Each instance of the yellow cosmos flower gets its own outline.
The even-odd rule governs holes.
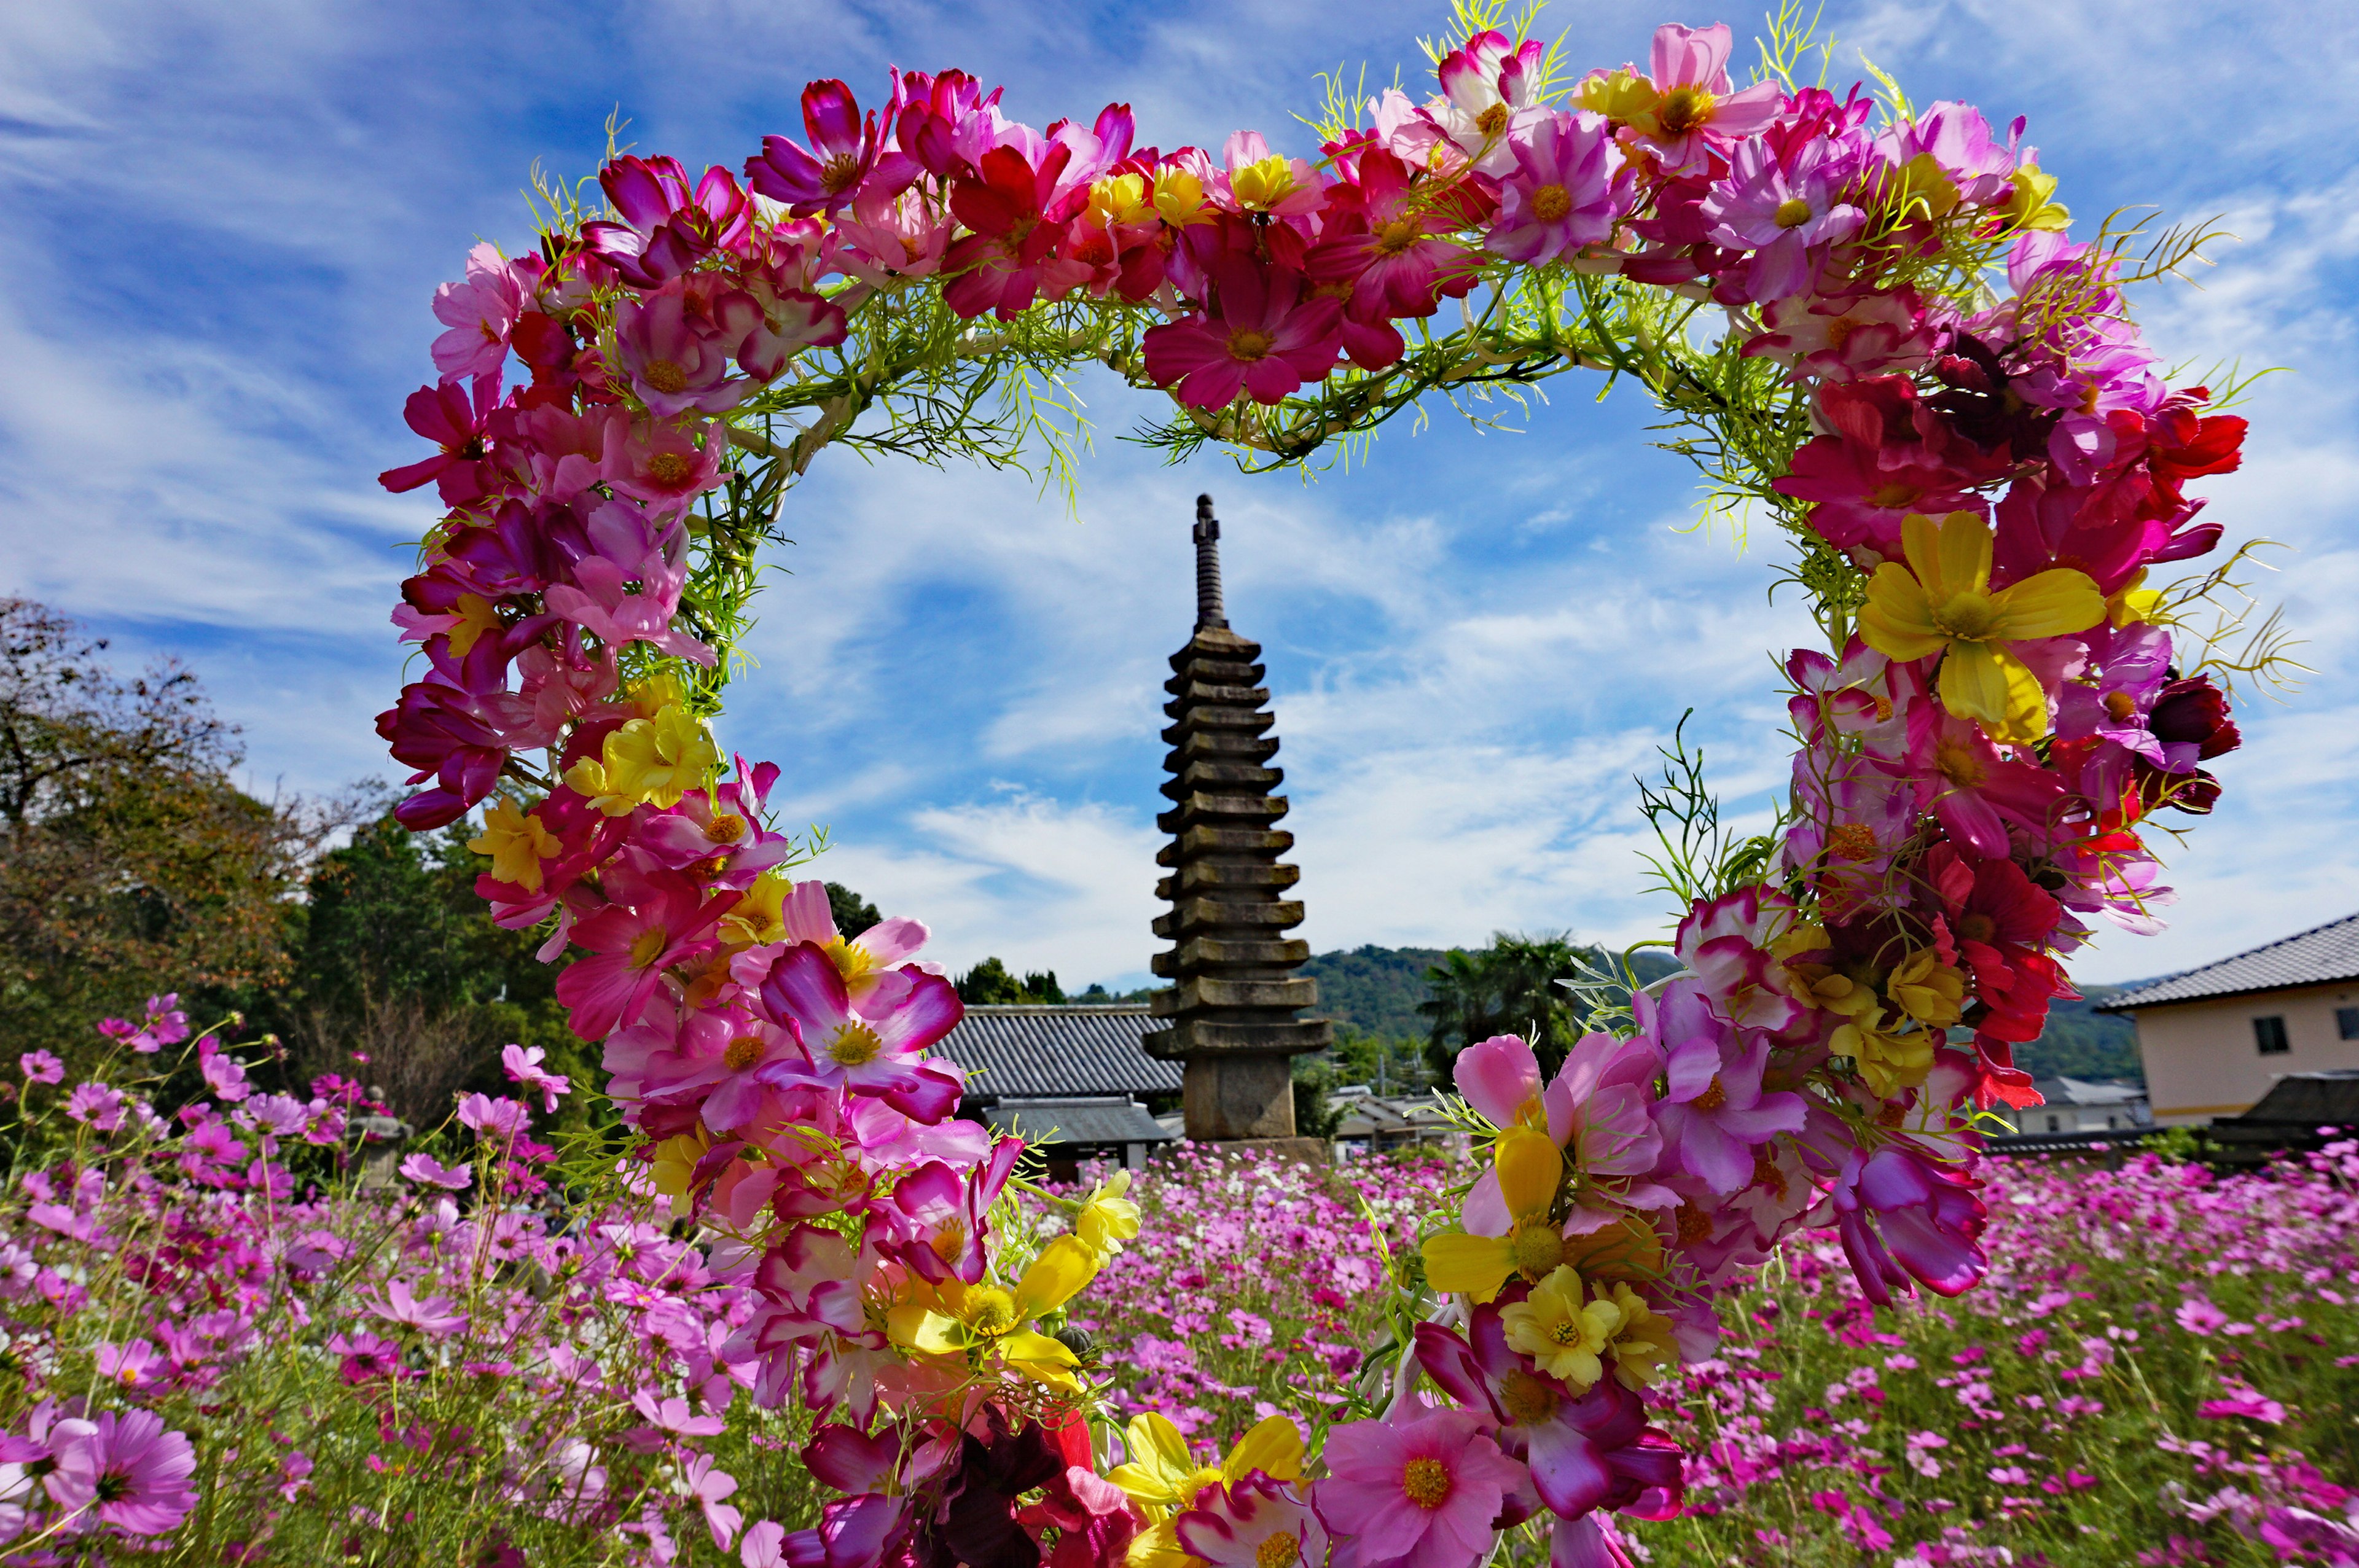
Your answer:
[[[1903,1011],[1921,1024],[1933,1028],[1943,1028],[1959,1021],[1965,987],[1963,977],[1956,968],[1941,964],[1933,949],[1923,949],[1894,969],[1886,981],[1886,993]]]
[[[1564,1260],[1565,1238],[1549,1217],[1565,1173],[1562,1152],[1546,1132],[1519,1125],[1502,1131],[1495,1146],[1495,1165],[1503,1199],[1513,1221],[1506,1236],[1483,1237],[1450,1231],[1427,1238],[1422,1248],[1429,1281],[1438,1292],[1468,1294],[1479,1302],[1489,1302],[1516,1272],[1536,1282]]]
[[[2062,232],[2070,228],[2071,215],[2068,208],[2050,200],[2060,182],[2057,178],[2044,173],[2033,163],[2027,161],[2017,168],[2008,201],[1998,210],[2003,222],[2019,230]]]
[[[1200,1463],[1175,1425],[1159,1413],[1147,1412],[1134,1418],[1125,1430],[1128,1462],[1107,1471],[1107,1479],[1129,1496],[1147,1518],[1149,1528],[1134,1540],[1127,1559],[1134,1568],[1181,1568],[1192,1560],[1176,1537],[1176,1515],[1195,1507],[1202,1494],[1212,1487],[1232,1485],[1258,1470],[1277,1482],[1299,1480],[1305,1444],[1300,1432],[1289,1416],[1272,1415],[1243,1434],[1218,1465]]]
[[[1582,81],[1578,92],[1578,106],[1602,114],[1615,123],[1629,124],[1654,110],[1659,94],[1649,78],[1625,68],[1608,71],[1597,71]]]
[[[1923,1083],[1932,1065],[1938,1036],[1934,1031],[1920,1028],[1902,1033],[1889,1027],[1882,1008],[1871,1007],[1862,1011],[1833,1032],[1828,1044],[1835,1054],[1853,1057],[1862,1079],[1880,1097],[1888,1098]]]
[[[658,1193],[671,1201],[675,1213],[686,1213],[693,1170],[710,1150],[710,1141],[700,1122],[689,1130],[657,1144],[649,1169],[652,1182]]]
[[[1201,179],[1185,168],[1169,166],[1156,172],[1153,202],[1156,212],[1169,224],[1181,228],[1213,221],[1214,216],[1206,199]]]
[[[1960,511],[1940,523],[1913,513],[1903,519],[1905,565],[1886,561],[1874,573],[1859,619],[1860,633],[1872,648],[1899,661],[1942,654],[1938,687],[1941,706],[1955,716],[1975,719],[1996,740],[2024,745],[2047,732],[2046,696],[2038,678],[2011,648],[2014,642],[2083,632],[2105,618],[2105,601],[2084,572],[2056,568],[1995,592],[1989,587],[1994,536],[1978,517]]]
[[[698,787],[721,766],[717,748],[702,723],[678,706],[666,706],[652,718],[634,719],[606,735],[601,759],[581,759],[566,773],[565,782],[608,816],[625,816],[644,801],[664,808],[675,805],[689,789]]]
[[[1625,1282],[1598,1283],[1586,1290],[1579,1272],[1569,1265],[1553,1271],[1526,1299],[1501,1310],[1509,1347],[1534,1357],[1539,1368],[1578,1392],[1587,1391],[1605,1374],[1605,1356],[1613,1357],[1615,1380],[1635,1390],[1658,1380],[1677,1352],[1670,1324]]]
[[[1070,1234],[1050,1240],[1011,1292],[993,1284],[967,1285],[954,1279],[928,1290],[921,1285],[887,1314],[888,1334],[897,1344],[928,1354],[995,1356],[1009,1368],[1060,1391],[1077,1392],[1080,1387],[1071,1369],[1079,1363],[1072,1351],[1061,1343],[1024,1325],[1062,1305],[1092,1281],[1101,1266],[1097,1254]]]
[[[772,870],[762,874],[718,924],[723,941],[733,946],[750,946],[783,941],[786,934],[782,905],[793,888],[790,877]]]
[[[542,861],[556,857],[561,846],[535,816],[531,816],[505,797],[496,797],[485,807],[485,831],[467,843],[469,851],[492,858],[494,878],[537,892],[543,885]]]
[[[1137,173],[1102,177],[1090,187],[1085,222],[1097,228],[1141,224],[1153,222],[1156,213],[1147,195],[1146,178]]]
[[[1273,155],[1235,169],[1231,175],[1231,189],[1239,207],[1264,210],[1274,207],[1297,189],[1293,169],[1283,156]]]
[[[1137,1238],[1141,1227],[1138,1206],[1125,1196],[1131,1184],[1131,1172],[1120,1171],[1089,1195],[1074,1217],[1072,1232],[1103,1260],[1119,1253],[1124,1244]]]

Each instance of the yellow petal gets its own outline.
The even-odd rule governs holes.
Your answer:
[[[1299,1478],[1304,1447],[1302,1435],[1291,1418],[1279,1413],[1262,1421],[1242,1436],[1233,1447],[1221,1468],[1223,1484],[1233,1484],[1257,1469],[1274,1480],[1291,1481]]]
[[[1660,1279],[1667,1268],[1663,1238],[1653,1224],[1636,1215],[1629,1215],[1617,1223],[1584,1236],[1567,1238],[1566,1266],[1574,1270],[1580,1277],[1592,1281]]]
[[[1109,1473],[1109,1478],[1134,1496],[1169,1501],[1178,1482],[1194,1470],[1194,1462],[1185,1437],[1167,1417],[1150,1411],[1134,1418],[1125,1430],[1129,1463]],[[1124,1471],[1133,1472],[1138,1484],[1135,1486],[1120,1478]]]
[[[957,1322],[929,1310],[921,1303],[908,1302],[894,1308],[887,1317],[887,1335],[896,1342],[919,1351],[934,1354],[952,1354],[962,1348]]]
[[[1938,687],[1941,706],[1953,716],[1975,719],[1990,729],[2004,728],[2009,710],[2009,683],[1998,651],[1986,643],[1962,642],[1952,644],[1940,666]]]
[[[1908,569],[1931,598],[1943,599],[1955,590],[1944,583],[1940,572],[1940,525],[1931,518],[1917,513],[1904,515],[1902,525],[1903,554]]]
[[[1500,1191],[1510,1214],[1517,1217],[1545,1214],[1552,1205],[1563,1177],[1563,1152],[1545,1131],[1519,1126],[1504,1130],[1497,1142],[1495,1156]]]
[[[1938,534],[1939,570],[1942,587],[1936,597],[1946,597],[1963,592],[1986,591],[1994,554],[1994,537],[1988,526],[1974,513],[1952,512],[1942,520]]]
[[[1466,1293],[1481,1303],[1494,1298],[1516,1266],[1512,1245],[1508,1238],[1477,1237],[1460,1232],[1447,1232],[1427,1238],[1422,1247],[1429,1283],[1440,1293]]]
[[[2091,578],[2077,569],[2057,568],[2038,573],[1992,596],[1998,613],[1988,635],[2001,641],[2071,634],[2090,629],[2106,617],[2106,604]]]
[[[1098,1253],[1079,1238],[1069,1234],[1053,1238],[1026,1271],[1015,1293],[1019,1320],[1032,1318],[1059,1307],[1086,1286],[1101,1267]]]
[[[1859,628],[1864,641],[1890,658],[1905,661],[1930,656],[1947,645],[1948,639],[1934,623],[1926,587],[1899,563],[1886,562],[1878,568],[1868,587],[1866,602],[1859,614]]]
[[[2006,683],[2006,709],[2002,719],[1995,726],[1988,726],[1992,739],[2005,744],[2028,745],[2039,740],[2049,730],[2048,695],[2035,673],[2025,663],[2003,648],[1993,649],[1994,657]]]

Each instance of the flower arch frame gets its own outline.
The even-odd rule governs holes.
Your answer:
[[[1642,1396],[1714,1344],[1713,1298],[1800,1225],[1833,1225],[1868,1298],[1969,1290],[1983,1274],[1977,1116],[2034,1097],[2011,1047],[2035,1037],[2095,918],[2147,930],[2167,893],[2141,828],[2217,798],[2206,763],[2238,742],[2223,683],[2269,665],[2267,639],[2236,658],[2191,620],[2241,561],[2170,584],[2152,574],[2219,545],[2186,482],[2235,468],[2245,427],[2201,386],[2169,387],[2128,316],[2123,290],[2184,264],[2206,236],[2105,232],[2080,243],[2017,120],[2002,138],[1974,108],[1799,81],[1808,39],[1780,15],[1749,85],[1732,81],[1728,27],[1660,27],[1647,63],[1577,74],[1485,5],[1461,4],[1427,99],[1330,95],[1315,162],[1239,131],[1220,152],[1139,147],[1127,106],[1034,130],[962,71],[894,73],[881,109],[827,80],[802,93],[804,139],[772,135],[740,170],[612,156],[598,211],[548,189],[538,249],[512,260],[482,244],[435,297],[437,377],[406,408],[434,454],[383,477],[397,492],[434,485],[446,508],[393,617],[428,665],[377,725],[416,786],[397,816],[422,829],[483,811],[481,892],[503,925],[546,926],[573,1029],[603,1050],[640,1187],[703,1227],[715,1269],[744,1287],[732,1357],[766,1402],[798,1397],[825,1419],[805,1457],[841,1498],[781,1551],[796,1563],[1474,1563],[1503,1529],[1550,1530],[1559,1564],[1625,1562],[1612,1519],[1676,1514],[1682,1469]],[[1178,458],[1218,443],[1250,468],[1303,463],[1436,396],[1486,416],[1527,385],[1584,368],[1646,387],[1724,511],[1766,511],[1788,535],[1823,644],[1788,656],[1793,784],[1773,834],[1719,836],[1697,779],[1647,802],[1665,834],[1681,970],[1601,1012],[1553,1076],[1512,1036],[1471,1045],[1455,1076],[1484,1167],[1405,1266],[1397,1333],[1342,1420],[1272,1418],[1211,1459],[1151,1413],[1115,1433],[1062,1311],[1138,1225],[1124,1181],[1053,1199],[1056,1224],[1017,1216],[1019,1143],[955,1119],[962,1076],[929,1053],[961,1014],[914,919],[838,931],[821,884],[790,874],[812,849],[770,826],[777,766],[723,761],[710,731],[789,489],[826,446],[922,459],[1071,458],[1064,375],[1088,362],[1174,403],[1152,438]]]

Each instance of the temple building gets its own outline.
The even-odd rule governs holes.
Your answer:
[[[1273,758],[1279,749],[1257,645],[1232,631],[1225,616],[1218,547],[1220,530],[1210,496],[1199,496],[1195,528],[1198,603],[1193,635],[1169,660],[1165,795],[1174,804],[1157,822],[1171,838],[1157,858],[1167,871],[1157,892],[1172,907],[1152,925],[1172,946],[1153,958],[1153,971],[1174,984],[1151,999],[1152,1012],[1166,1023],[1142,1039],[1149,1055],[1185,1063],[1182,1100],[1187,1135],[1194,1140],[1284,1141],[1302,1153],[1324,1152],[1320,1141],[1296,1138],[1290,1057],[1332,1044],[1332,1022],[1300,1015],[1318,1002],[1317,981],[1296,971],[1310,957],[1308,944],[1285,935],[1305,918],[1301,900],[1288,896],[1299,871],[1280,859],[1294,838],[1277,826],[1289,809]]]

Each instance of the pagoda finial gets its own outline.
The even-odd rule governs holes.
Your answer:
[[[1198,498],[1194,531],[1198,602],[1197,628],[1227,628],[1223,598],[1219,553],[1220,524],[1213,514],[1212,497],[1201,493]]]

